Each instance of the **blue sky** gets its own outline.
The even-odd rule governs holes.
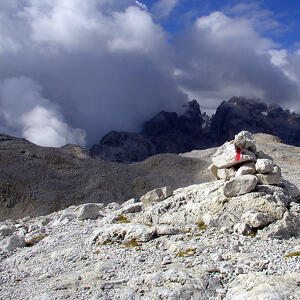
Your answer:
[[[289,0],[285,1],[279,0],[249,1],[239,1],[233,0],[229,1],[219,0],[179,0],[174,2],[176,4],[169,14],[156,20],[169,32],[174,33],[184,29],[187,24],[192,24],[196,18],[209,14],[215,11],[221,11],[232,17],[243,17],[252,18],[256,16],[259,18],[259,15],[267,23],[269,23],[270,28],[264,28],[263,24],[258,24],[258,28],[264,35],[273,39],[283,47],[292,50],[298,47],[300,40],[300,1],[294,0]],[[159,1],[142,1],[151,11]],[[238,6],[240,10],[236,9]]]
[[[300,111],[300,2],[289,0],[242,1],[206,0],[160,0],[154,1],[138,0],[30,0],[22,1],[0,0],[0,131],[11,135],[23,137],[37,144],[47,146],[61,146],[67,143],[89,146],[98,142],[103,135],[112,130],[125,131],[139,131],[143,122],[162,110],[181,112],[183,104],[195,98],[199,103],[202,111],[213,112],[222,101],[237,96],[259,99],[268,103],[275,103],[291,110]]]

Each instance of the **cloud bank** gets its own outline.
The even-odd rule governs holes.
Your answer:
[[[220,101],[235,95],[257,97],[270,102],[276,102],[297,109],[300,92],[300,56],[298,51],[290,53],[259,32],[254,24],[258,20],[240,13],[241,8],[230,11],[240,12],[235,16],[221,12],[215,12],[198,18],[180,32],[170,36],[156,20],[158,16],[151,13],[155,11],[166,17],[179,1],[158,1],[155,7],[147,8],[142,1],[93,0],[89,1],[73,0],[40,0],[19,1],[1,0],[0,5],[0,131],[22,137],[43,146],[60,146],[66,143],[73,143],[85,146],[98,142],[102,135],[111,130],[137,130],[144,121],[160,110],[178,111],[189,98],[199,98],[200,105],[207,109],[214,109]]]

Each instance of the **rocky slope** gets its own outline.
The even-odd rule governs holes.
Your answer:
[[[211,181],[215,178],[207,168],[210,164],[212,155],[217,151],[213,148],[205,150],[197,150],[182,154],[161,154],[150,157],[144,161],[130,164],[113,163],[104,161],[90,154],[88,150],[71,145],[60,148],[49,148],[37,146],[25,140],[2,135],[0,135],[0,188],[1,192],[0,205],[0,220],[21,218],[27,216],[33,216],[44,215],[74,205],[93,202],[106,204],[112,202],[121,203],[131,198],[137,199],[150,190],[163,186],[169,186],[174,189],[194,184]],[[300,148],[283,144],[277,139],[271,136],[259,133],[256,137],[258,147],[273,157],[276,163],[281,166],[283,177],[300,187]]]
[[[279,105],[270,105],[249,99],[233,97],[231,100],[222,102],[217,109],[215,114],[211,118],[204,113],[202,114],[198,103],[194,100],[187,104],[186,111],[183,115],[178,116],[176,113],[164,112],[159,113],[149,121],[144,124],[142,131],[138,133],[118,132],[114,131],[109,133],[101,139],[98,145],[94,145],[91,149],[92,153],[105,160],[112,161],[127,162],[140,161],[154,154],[161,153],[178,153],[190,151],[196,149],[203,149],[218,146],[231,139],[241,130],[245,130],[255,133],[265,133],[277,136],[285,143],[297,146],[300,146],[300,115],[284,110]]]
[[[149,158],[142,162],[129,165],[106,162],[91,155],[88,150],[72,145],[68,145],[61,148],[54,148],[40,147],[25,140],[11,137],[4,135],[0,135],[0,220],[47,214],[73,205],[91,202],[99,202],[103,203],[116,202],[121,203],[132,197],[137,198],[152,189],[166,184],[176,188],[213,179],[206,169],[209,164],[207,159],[186,158],[173,154],[159,155]]]
[[[279,166],[255,144],[252,136],[247,133],[241,133],[233,141],[210,153],[206,152],[202,154],[211,156],[213,164],[210,168],[217,177],[229,174],[222,179],[175,189],[168,187],[158,188],[147,193],[137,200],[131,199],[121,205],[117,203],[76,205],[43,217],[28,217],[14,221],[10,220],[0,223],[0,299],[7,299],[163,299],[216,299],[239,300],[273,299],[280,300],[300,298],[300,216],[299,189],[283,179],[278,170]],[[278,141],[269,136],[259,135],[258,139],[275,148]],[[276,172],[276,183],[271,184],[259,181],[273,178]],[[256,177],[255,184],[247,185],[248,176]],[[186,155],[196,156],[195,152]]]

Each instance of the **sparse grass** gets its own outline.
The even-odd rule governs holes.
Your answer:
[[[136,247],[141,245],[134,239],[133,238],[130,242],[124,243],[125,247]]]
[[[197,222],[195,223],[197,226],[199,230],[203,230],[207,229],[207,225],[202,221]]]
[[[31,239],[31,240],[26,242],[25,245],[27,247],[31,247],[38,243],[39,242],[47,236],[48,235],[38,235],[40,236],[36,236]]]
[[[258,232],[252,232],[248,235],[253,238],[256,237],[257,233]]]
[[[176,256],[179,257],[186,257],[195,255],[196,251],[196,249],[194,248],[187,248],[187,249],[179,251]]]
[[[121,214],[119,214],[118,216],[118,220],[114,223],[130,223],[131,221],[125,216]]]
[[[292,252],[288,254],[287,254],[283,256],[287,258],[300,256],[300,251],[295,251],[297,252]]]

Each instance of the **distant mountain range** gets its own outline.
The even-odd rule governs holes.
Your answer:
[[[300,146],[300,115],[283,109],[278,105],[271,105],[254,100],[238,97],[234,97],[229,100],[222,102],[214,115],[210,117],[205,113],[201,113],[200,107],[196,100],[189,102],[186,106],[186,110],[184,114],[180,115],[174,112],[161,111],[149,121],[145,122],[140,133],[126,132],[119,132],[113,131],[104,136],[98,144],[91,147],[90,151],[99,158],[109,161],[130,163],[136,161],[141,161],[152,155],[162,153],[181,153],[193,150],[204,149],[221,145],[226,141],[232,139],[236,134],[242,130],[246,130],[255,133],[266,133],[279,137],[284,143],[297,146]]]

